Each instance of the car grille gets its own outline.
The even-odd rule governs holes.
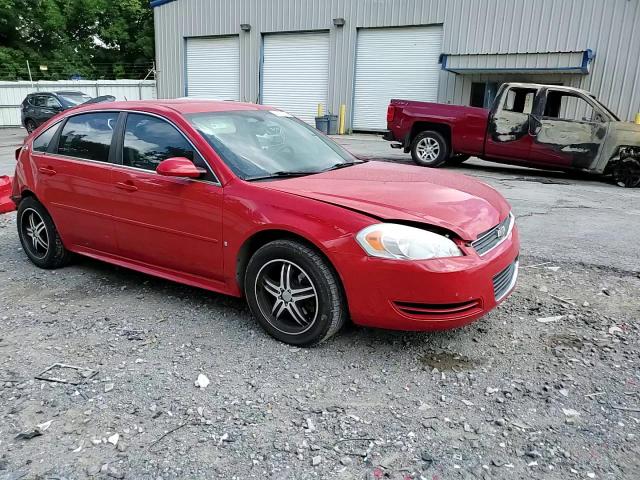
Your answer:
[[[517,278],[518,270],[518,258],[513,263],[493,277],[493,282],[494,294],[496,301],[498,301],[505,297],[514,286]]]
[[[468,302],[449,304],[430,304],[401,302],[397,301],[393,302],[395,308],[403,314],[416,317],[431,318],[435,319],[440,318],[445,319],[451,317],[458,318],[473,314],[480,310],[482,306],[480,300],[473,300]]]
[[[514,218],[511,212],[504,221],[479,236],[471,245],[477,251],[480,256],[484,255],[502,243],[509,235],[513,226]]]

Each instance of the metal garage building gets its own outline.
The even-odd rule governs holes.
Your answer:
[[[256,102],[277,106],[311,122],[320,102],[328,112],[337,113],[341,104],[345,104],[347,129],[374,131],[384,129],[386,105],[391,97],[481,106],[489,105],[500,83],[507,81],[531,81],[569,85],[590,90],[622,118],[631,120],[640,109],[640,37],[634,29],[640,24],[640,0],[153,0],[157,58],[158,98],[190,96]]]

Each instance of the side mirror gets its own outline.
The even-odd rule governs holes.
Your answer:
[[[163,161],[157,166],[156,171],[160,175],[172,177],[198,178],[207,173],[206,170],[195,166],[192,161],[184,157],[173,157]]]

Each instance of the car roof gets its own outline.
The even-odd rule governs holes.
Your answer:
[[[202,99],[181,98],[179,99],[174,99],[126,101],[119,101],[104,103],[99,103],[79,106],[73,109],[74,113],[80,113],[81,111],[98,110],[129,110],[156,111],[165,109],[169,109],[182,114],[200,113],[209,112],[242,111],[275,110],[274,108],[266,106],[249,103],[231,101]]]
[[[534,83],[508,82],[508,85],[512,87],[528,88],[532,88],[536,89],[545,88],[558,90],[570,92],[578,92],[591,97],[595,96],[592,93],[586,90],[574,87],[559,85],[542,84]]]
[[[63,95],[87,95],[86,93],[79,91],[56,91],[52,93]]]

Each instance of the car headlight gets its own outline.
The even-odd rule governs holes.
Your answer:
[[[357,234],[356,239],[368,255],[382,258],[412,260],[423,260],[437,258],[462,256],[463,254],[455,243],[447,237],[425,230],[398,224],[385,223],[372,225],[362,230]]]

